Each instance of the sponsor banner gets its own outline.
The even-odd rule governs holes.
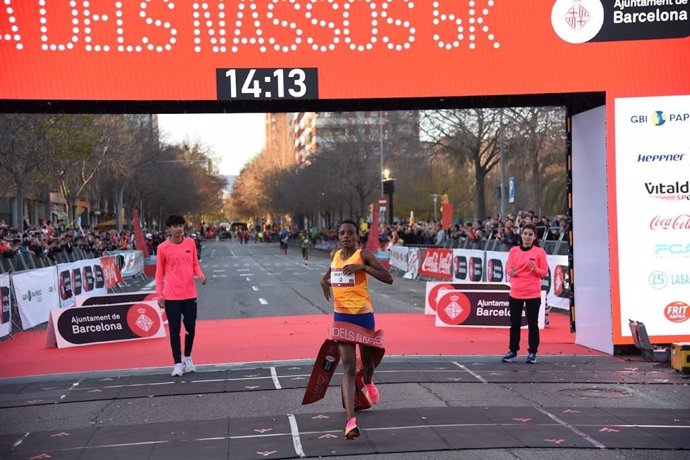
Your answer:
[[[452,270],[452,264],[453,250],[449,249],[445,249],[425,248],[422,253],[421,262],[419,270],[419,275],[422,276],[450,281],[453,279]]]
[[[493,327],[510,328],[509,294],[507,290],[479,290],[442,290],[437,293],[437,304],[435,326],[440,327]],[[542,290],[542,299],[539,314],[538,324],[540,329],[544,329],[545,293]],[[522,328],[527,327],[526,315],[523,309],[522,320]]]
[[[479,283],[486,280],[484,271],[485,263],[485,251],[479,250],[453,249],[453,281],[467,283]]]
[[[100,258],[83,260],[57,265],[58,277],[58,283],[60,299],[60,308],[67,308],[75,306],[75,297],[81,295],[96,294],[105,295],[107,291],[103,269]]]
[[[60,301],[58,289],[57,271],[55,267],[48,267],[44,268],[32,270],[19,273],[12,275],[12,283],[14,287],[14,297],[16,300],[20,316],[22,327],[25,330],[48,321],[50,310],[60,306]]]
[[[407,263],[407,270],[403,278],[408,279],[417,279],[419,275],[420,257],[420,248],[409,248]]]
[[[121,272],[114,256],[105,256],[101,258],[102,277],[104,277],[105,285],[106,289],[110,289],[123,283]]]
[[[547,292],[547,305],[553,308],[564,310],[569,310],[570,304],[571,283],[568,262],[568,256],[562,255],[547,255],[547,262],[549,267],[549,271],[547,277],[542,278],[542,289]]]
[[[486,282],[508,282],[510,278],[505,269],[508,257],[508,252],[488,251],[485,252],[486,260]]]
[[[165,331],[158,306],[155,301],[143,301],[120,304],[96,306],[66,309],[51,309],[46,341],[46,345],[61,348],[90,345],[100,343],[107,343],[165,337]]]
[[[145,291],[140,291],[136,292],[116,293],[101,295],[81,295],[75,297],[75,307],[93,306],[114,304],[129,303],[144,301],[153,301],[157,304],[157,296],[155,292]],[[166,314],[164,309],[161,309],[161,316],[164,324],[168,323]]]
[[[144,257],[142,251],[130,250],[124,250],[122,251],[108,251],[105,255],[121,256],[123,261],[120,271],[122,277],[131,277],[143,273],[144,267]]]
[[[437,282],[427,282],[425,287],[426,291],[425,296],[425,314],[430,315],[436,315],[437,301],[438,296],[441,291],[454,290],[459,290],[463,291],[468,290],[503,290],[508,291],[511,287],[506,283],[459,283]]]
[[[10,276],[7,274],[0,274],[0,338],[10,334],[12,325],[11,310]]]
[[[155,292],[146,291],[138,291],[136,292],[112,293],[103,295],[99,294],[92,294],[76,296],[75,301],[76,307],[91,306],[114,304],[126,303],[144,301],[157,301]]]
[[[681,57],[687,53],[688,5],[684,0],[650,1],[606,0],[530,0],[527,8],[524,2],[485,0],[392,1],[338,0],[167,1],[81,1],[5,0],[0,11],[0,98],[11,100],[212,101],[252,102],[288,100],[429,97],[584,92],[596,89],[626,94],[655,90],[664,94],[677,94],[687,87],[688,63]],[[457,78],[457,68],[473,68],[473,79]],[[505,79],[505,69],[531,69],[527,72],[515,72]],[[607,42],[593,47],[591,42]]]
[[[406,272],[408,268],[407,263],[408,253],[410,248],[405,246],[394,245],[389,248],[390,262],[391,266],[399,270]]]
[[[613,330],[614,344],[632,343],[632,335],[627,321],[632,320],[644,323],[652,343],[667,343],[680,340],[690,340],[690,322],[684,314],[684,305],[690,303],[690,211],[690,184],[687,173],[690,157],[688,151],[687,134],[690,130],[690,95],[661,97],[615,98],[615,138],[617,237],[616,255],[618,263],[618,299],[613,300]]]

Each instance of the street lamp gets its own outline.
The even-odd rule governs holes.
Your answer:
[[[382,187],[383,193],[388,196],[389,211],[388,209],[388,221],[389,225],[393,225],[394,209],[393,205],[394,183],[395,179],[391,177],[391,173],[389,169],[384,169],[382,172]]]
[[[434,220],[435,222],[438,220],[437,217],[437,205],[438,199],[440,195],[435,193],[430,195],[432,197],[434,205]]]

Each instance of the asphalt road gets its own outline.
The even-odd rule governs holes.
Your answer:
[[[199,319],[228,319],[294,315],[331,314],[333,306],[323,295],[319,282],[329,265],[329,256],[327,252],[313,249],[309,250],[309,260],[307,264],[303,262],[300,249],[293,246],[289,248],[287,255],[281,255],[277,243],[240,244],[235,242],[220,242],[210,241],[204,243],[201,260],[202,268],[209,281],[206,285],[200,287],[198,293]],[[424,311],[425,283],[394,277],[394,285],[387,285],[368,276],[369,291],[377,313],[420,313]]]

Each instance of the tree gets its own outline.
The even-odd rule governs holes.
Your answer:
[[[486,177],[498,164],[499,158],[495,134],[497,130],[499,112],[494,109],[475,108],[458,110],[435,110],[423,112],[420,127],[428,142],[436,144],[434,153],[447,156],[455,161],[458,166],[469,165],[474,173],[474,183],[476,206],[476,217],[483,220],[487,214],[485,183]]]

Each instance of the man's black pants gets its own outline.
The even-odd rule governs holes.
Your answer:
[[[175,363],[181,363],[181,343],[180,339],[181,325],[181,320],[184,324],[185,328],[185,343],[184,356],[191,356],[195,332],[195,326],[197,315],[197,300],[195,299],[175,300],[165,300],[165,309],[169,327],[170,335],[170,341],[173,357]]]

